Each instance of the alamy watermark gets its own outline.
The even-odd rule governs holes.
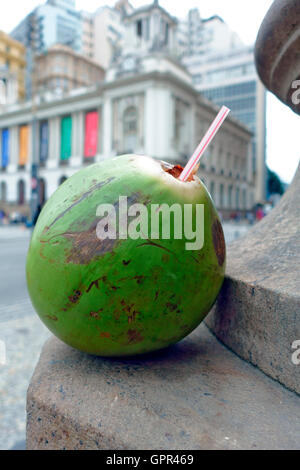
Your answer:
[[[295,340],[292,345],[292,349],[296,351],[292,354],[292,359],[291,359],[293,364],[296,365],[300,365],[300,340]]]
[[[295,105],[299,105],[300,103],[300,80],[296,80],[292,82],[292,89],[296,90],[292,93],[291,99],[293,104]]]
[[[158,240],[183,239],[187,240],[185,247],[187,251],[200,250],[204,247],[204,204],[174,204],[170,206],[167,204],[150,204],[146,205],[139,203],[128,205],[128,200],[127,196],[120,196],[116,211],[116,206],[111,204],[102,204],[98,206],[96,213],[97,216],[102,218],[97,225],[96,232],[98,239],[102,240],[109,239],[113,240],[118,239],[124,240],[129,238],[133,240],[144,239]]]
[[[4,341],[0,340],[0,366],[2,366],[6,364],[6,345]]]

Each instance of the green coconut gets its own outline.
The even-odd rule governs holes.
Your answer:
[[[33,305],[41,319],[54,335],[69,345],[82,351],[101,356],[129,356],[161,349],[179,341],[196,328],[212,308],[223,282],[225,270],[225,245],[222,227],[212,200],[205,186],[196,175],[188,182],[181,182],[177,177],[175,169],[149,157],[126,155],[89,166],[75,174],[59,187],[43,208],[32,236],[28,254],[26,271],[28,288]],[[191,208],[195,224],[199,223],[196,216],[199,206],[204,208],[203,223],[204,244],[198,249],[187,249],[190,238],[185,236],[182,220],[182,238],[178,237],[178,229],[175,225],[175,216],[171,218],[170,237],[163,233],[163,217],[160,213],[163,204],[181,206],[183,215],[185,204]],[[135,237],[120,236],[120,196],[127,197],[127,205],[141,204],[147,208],[149,220],[130,216],[127,222],[133,224]],[[153,238],[150,228],[153,206],[155,214],[159,213],[159,233]],[[99,222],[110,235],[115,230],[119,235],[115,238],[99,238]],[[98,210],[107,203],[116,210],[116,219]]]

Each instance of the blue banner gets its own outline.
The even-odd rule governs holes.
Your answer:
[[[8,166],[9,162],[9,130],[7,129],[3,129],[2,132],[2,167],[5,168]]]
[[[40,160],[41,162],[45,162],[48,158],[48,144],[49,138],[48,121],[44,121],[40,123]]]

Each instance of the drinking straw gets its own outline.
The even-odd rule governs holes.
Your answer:
[[[203,138],[193,154],[178,179],[184,182],[189,178],[199,161],[205,151],[215,136],[218,131],[225,120],[230,111],[230,109],[225,106],[223,106]]]

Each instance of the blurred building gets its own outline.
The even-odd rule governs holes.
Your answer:
[[[24,19],[11,33],[12,37],[22,43],[26,48],[26,58],[27,62],[26,75],[26,91],[27,97],[31,96],[32,73],[35,54],[40,54],[46,51],[53,45],[59,43],[70,47],[77,52],[81,52],[82,48],[82,25],[81,14],[75,9],[75,0],[49,0],[36,8],[28,15]]]
[[[10,104],[15,102],[18,100],[23,100],[25,95],[25,68],[26,64],[25,55],[25,47],[20,43],[4,32],[0,31],[0,104]]]
[[[104,78],[104,69],[91,59],[75,52],[71,48],[59,44],[52,47],[46,53],[36,56],[35,61],[33,78],[34,82],[34,93],[40,95],[51,92],[58,94],[65,93],[73,89],[94,85],[101,82]]]
[[[125,30],[125,26],[123,20],[126,15],[133,11],[133,8],[127,0],[123,0],[118,2],[114,8],[106,6],[100,8],[90,15],[90,36],[92,39],[92,43],[91,47],[93,59],[101,65],[104,69],[108,68],[112,60],[119,55],[123,45]],[[88,20],[84,19],[84,29],[88,31],[87,21]],[[88,42],[85,38],[84,42]]]
[[[184,165],[216,115],[218,109],[199,94],[193,85],[190,76],[174,55],[173,42],[177,21],[155,2],[151,6],[137,10],[126,18],[126,33],[130,40],[121,55],[108,70],[106,81],[85,90],[74,90],[60,98],[50,94],[43,100],[36,100],[34,117],[31,102],[12,108],[8,107],[0,116],[1,166],[0,181],[1,197],[11,204],[29,202],[31,189],[32,139],[32,127],[33,117],[37,118],[38,138],[35,142],[39,168],[39,193],[40,203],[44,202],[66,178],[86,165],[124,153],[146,154],[158,159]],[[211,192],[219,209],[223,211],[247,210],[253,205],[254,195],[250,131],[233,117],[228,117],[202,161],[201,177]]]
[[[191,56],[207,54],[226,51],[241,47],[243,44],[238,35],[230,29],[223,19],[216,15],[209,18],[202,18],[198,9],[194,8],[189,11],[186,19],[180,21],[178,25],[178,30],[177,34],[179,47],[183,55]]]
[[[81,52],[83,55],[92,59],[94,58],[94,47],[95,43],[94,38],[94,19],[93,14],[85,11],[81,11],[82,31],[82,47]]]
[[[246,125],[253,133],[253,167],[256,189],[255,202],[264,202],[266,197],[266,92],[257,75],[254,60],[253,47],[245,46],[239,38],[220,17],[214,16],[208,19],[203,19],[196,8],[189,12],[187,20],[180,23],[178,39],[182,53],[182,60],[193,79],[194,86],[208,99],[220,106],[224,104],[230,108],[232,115]],[[184,36],[182,32],[188,33]]]
[[[253,47],[245,47],[217,54],[187,56],[184,60],[184,62],[192,76],[195,87],[208,99],[214,102],[219,106],[224,104],[230,108],[232,113],[236,118],[247,126],[253,132],[253,147],[252,151],[253,157],[253,167],[256,189],[255,202],[265,202],[266,196],[266,91],[259,79],[255,68]]]

